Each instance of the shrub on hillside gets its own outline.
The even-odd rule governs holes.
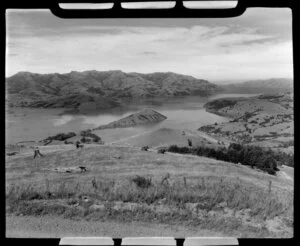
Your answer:
[[[146,178],[142,176],[137,175],[136,177],[131,180],[138,186],[136,187],[143,188],[150,188],[148,187],[152,186],[152,182],[151,178]]]
[[[274,175],[278,171],[277,164],[278,154],[277,154],[271,150],[266,150],[260,147],[256,146],[247,146],[236,143],[232,143],[227,149],[225,147],[216,149],[207,147],[201,146],[195,148],[181,147],[176,146],[178,145],[173,145],[169,146],[168,151],[171,152],[179,153],[183,154],[190,153],[201,156],[212,158],[219,160],[231,162],[233,163],[251,166],[252,168],[256,167],[262,170]]]
[[[276,170],[274,171],[279,171],[279,169],[277,167],[277,163],[274,157],[270,155],[265,155],[259,158],[261,159],[258,159],[262,162],[259,162],[257,166],[262,169],[264,168],[269,169]]]
[[[191,149],[187,147],[182,147],[181,149],[181,153],[191,153]]]
[[[144,151],[148,151],[149,147],[148,146],[144,146],[140,149]]]
[[[216,150],[216,154],[215,158],[218,160],[227,161],[229,161],[228,157],[225,152],[226,151],[222,149],[217,151]]]
[[[166,149],[159,149],[157,152],[157,153],[164,154],[166,151]]]
[[[261,170],[265,171],[266,172],[271,175],[275,175],[276,173],[277,172],[273,169],[269,168],[262,168]]]
[[[232,99],[217,99],[219,100],[215,100],[207,103],[206,105],[208,109],[218,110],[219,109],[226,107],[233,107],[237,102],[236,100]]]
[[[97,143],[102,142],[101,138],[95,134],[91,133],[91,130],[84,130],[86,131],[81,131],[80,135],[83,137],[92,139],[92,141]]]
[[[288,166],[294,167],[294,154],[288,155],[286,153],[287,157],[285,164]]]
[[[87,137],[83,137],[79,140],[83,143],[92,143],[92,139]]]
[[[209,132],[215,129],[215,127],[210,125],[206,125],[201,127],[197,130],[199,130]]]
[[[286,165],[289,166],[294,167],[294,154],[288,154],[284,152],[277,152],[276,154],[275,152],[274,158],[276,161],[282,165]]]
[[[179,147],[176,145],[171,145],[170,147],[169,145],[168,151],[171,152],[177,152],[178,154],[179,150]]]
[[[72,137],[76,136],[76,133],[74,132],[71,132],[67,133],[60,133],[54,136],[51,136],[45,139],[47,141],[51,140],[51,141],[53,140],[64,141]]]
[[[73,144],[73,141],[69,141],[65,140],[64,143],[65,144]]]
[[[189,138],[188,141],[188,146],[192,147],[192,142]]]

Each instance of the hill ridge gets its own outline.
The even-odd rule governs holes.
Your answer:
[[[156,123],[160,122],[166,119],[167,119],[167,117],[154,110],[149,108],[142,109],[144,110],[131,114],[116,121],[111,122],[105,125],[97,126],[99,127],[92,129],[94,130],[98,130],[112,128],[121,128],[130,127],[138,125]]]
[[[78,108],[83,103],[92,103],[96,104],[96,108],[101,108],[101,104],[107,105],[103,108],[109,108],[120,105],[125,99],[138,98],[165,97],[184,96],[193,95],[206,96],[214,94],[218,90],[218,86],[205,80],[196,78],[188,75],[184,75],[171,72],[160,72],[144,74],[142,73],[127,73],[120,70],[101,71],[91,70],[81,72],[73,71],[62,74],[56,73],[42,74],[26,72],[22,71],[6,79],[7,94],[8,94],[7,102],[9,106],[55,108],[60,107]],[[97,103],[100,98],[101,103]]]
[[[272,78],[268,79],[265,79],[249,80],[237,83],[231,83],[223,85],[219,85],[219,86],[224,92],[237,93],[270,93],[285,92],[289,92],[293,90],[293,79],[285,78]]]

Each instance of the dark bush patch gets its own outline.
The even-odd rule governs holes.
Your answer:
[[[136,187],[143,188],[150,188],[148,187],[152,186],[152,182],[151,178],[146,178],[142,176],[137,175],[136,177],[131,180],[138,186]]]
[[[149,147],[148,146],[144,146],[140,149],[144,151],[148,151]]]
[[[91,143],[92,141],[92,139],[87,137],[83,137],[79,140],[83,143]]]
[[[267,100],[272,99],[277,99],[281,97],[283,97],[283,95],[270,95],[267,94],[263,95],[259,95],[258,98],[261,99],[269,99]]]
[[[204,105],[204,107],[208,107],[206,108],[216,110],[226,107],[230,107],[234,106],[237,102],[237,100],[233,99],[217,99],[219,100],[215,100]]]
[[[64,144],[74,144],[74,142],[72,141],[68,141],[66,140],[65,139]]]
[[[157,153],[164,154],[166,151],[166,149],[159,149],[157,152]]]
[[[95,134],[91,133],[91,130],[84,130],[86,131],[81,131],[80,135],[84,138],[81,138],[85,140],[83,141],[87,141],[84,143],[88,143],[92,141],[93,142],[99,143],[103,143],[102,139],[98,136]],[[86,139],[91,139],[89,140]]]
[[[45,139],[44,141],[51,141],[53,140],[64,141],[72,137],[76,136],[76,133],[74,132],[70,132],[68,133],[60,133],[54,136],[51,136]]]
[[[14,152],[16,151],[12,152],[8,152],[7,155],[10,156],[16,155],[18,152]]]
[[[199,130],[205,131],[209,132],[215,129],[215,127],[210,125],[205,125],[207,126],[203,126],[198,129]]]
[[[270,174],[275,175],[278,170],[277,166],[277,162],[282,162],[284,157],[287,161],[283,162],[287,165],[291,165],[291,161],[292,163],[294,158],[284,153],[277,153],[271,150],[267,150],[257,146],[246,146],[241,144],[235,143],[231,143],[227,149],[223,147],[217,149],[201,146],[195,148],[179,147],[177,145],[173,145],[169,146],[168,151],[178,153],[185,154],[189,153],[197,155],[235,163],[240,163],[240,164],[258,168]]]
[[[211,132],[216,133],[220,133],[221,131],[221,129],[219,128],[217,128],[213,131]]]

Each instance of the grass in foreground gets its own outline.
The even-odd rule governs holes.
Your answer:
[[[245,236],[254,235],[265,237],[284,236],[290,235],[284,230],[277,234],[268,230],[266,226],[267,222],[277,217],[282,218],[283,227],[291,229],[293,222],[293,213],[292,209],[293,193],[270,193],[263,189],[242,182],[238,180],[232,180],[224,178],[214,179],[203,177],[199,183],[189,183],[188,179],[184,179],[153,181],[148,177],[139,176],[119,182],[112,180],[98,180],[94,178],[90,183],[86,184],[65,181],[58,184],[51,184],[46,180],[43,188],[26,185],[11,186],[6,192],[6,213],[38,216],[45,215],[57,215],[73,219],[97,220],[101,221],[114,220],[125,222],[136,221],[163,223],[172,224],[176,223],[191,227],[219,230],[233,235],[238,232]]]
[[[8,214],[40,216],[47,215],[78,220],[94,220],[98,221],[127,222],[136,221],[154,225],[159,223],[179,225],[192,229],[205,229],[223,232],[228,236],[247,237],[292,237],[293,219],[293,186],[292,181],[263,173],[242,165],[236,165],[207,158],[191,155],[181,155],[174,153],[159,154],[154,152],[127,147],[97,146],[79,150],[71,149],[50,152],[55,146],[48,147],[49,151],[43,158],[33,160],[31,156],[7,159],[6,166],[6,210]],[[88,171],[83,173],[56,173],[53,168],[77,167],[81,165],[86,166]],[[268,193],[268,184],[272,180],[272,190]],[[165,176],[166,172],[170,172],[170,176]]]

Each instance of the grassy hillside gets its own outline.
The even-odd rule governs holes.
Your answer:
[[[142,74],[134,73],[125,73],[118,70],[116,71],[93,71],[77,72],[73,71],[65,74],[39,74],[27,72],[20,72],[6,79],[7,96],[6,98],[8,106],[38,107],[47,108],[78,108],[82,110],[117,107],[125,98],[170,97],[175,96],[196,95],[205,96],[213,94],[217,89],[216,85],[204,80],[185,75],[177,74],[169,72],[165,73]]]
[[[152,109],[148,108],[146,108],[139,112],[135,113],[123,118],[105,125],[100,126],[92,130],[97,130],[113,128],[120,128],[131,127],[139,125],[155,123],[158,123],[168,118]]]
[[[292,93],[286,93],[282,94],[270,94],[262,95],[250,98],[227,98],[215,100],[208,102],[205,106],[207,111],[217,114],[228,116],[232,118],[229,122],[218,124],[214,124],[201,127],[199,130],[204,131],[213,136],[220,137],[224,137],[230,140],[249,144],[258,145],[264,147],[269,147],[289,153],[293,153],[294,139],[294,116],[293,97]]]
[[[40,146],[40,150],[46,157],[33,159],[32,154],[29,150],[14,156],[7,156],[6,163],[6,211],[8,215],[27,216],[43,216],[50,215],[64,218],[91,221],[109,221],[117,223],[134,221],[139,222],[146,222],[150,225],[162,223],[183,226],[187,228],[195,228],[219,231],[221,235],[244,237],[291,237],[293,224],[293,179],[288,179],[281,175],[273,176],[243,166],[201,157],[169,153],[159,154],[154,150],[142,151],[138,148],[131,147],[96,145],[87,145],[82,149],[77,149],[72,145],[50,146]],[[87,167],[87,172],[80,172],[78,165]],[[269,191],[270,180],[271,186]]]
[[[113,142],[113,144],[119,144],[133,146],[138,147],[147,146],[155,148],[164,147],[175,144],[181,146],[187,146],[189,138],[192,142],[193,146],[205,145],[209,145],[213,146],[217,145],[217,140],[212,139],[208,136],[200,135],[197,131],[166,128],[161,128],[157,130],[150,131]],[[97,132],[101,135],[101,131]]]

